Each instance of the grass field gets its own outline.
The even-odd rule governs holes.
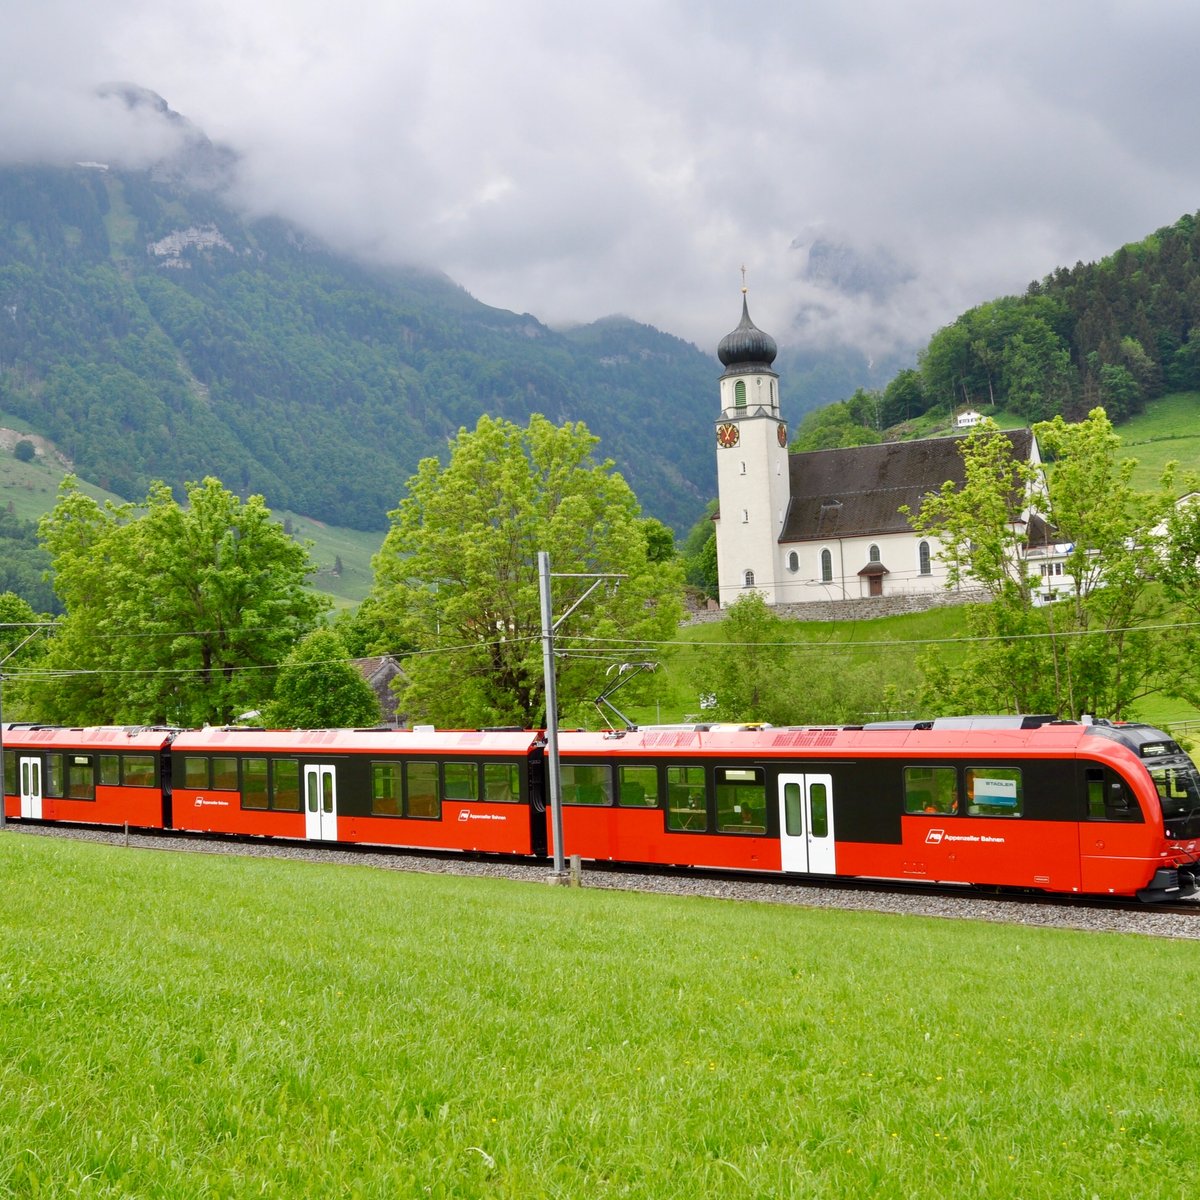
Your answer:
[[[1191,1080],[1200,1025],[1191,1006],[1200,978],[1194,945],[1138,938],[614,893],[266,860],[141,851],[51,840],[12,831],[0,833],[0,885],[8,901],[0,953],[0,1195],[27,1197],[310,1197],[678,1198],[723,1197],[1182,1197],[1191,1192],[1200,1122]]]

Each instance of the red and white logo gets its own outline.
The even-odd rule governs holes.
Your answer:
[[[928,831],[925,841],[928,844],[940,844],[943,840],[945,833],[944,829],[932,829]]]

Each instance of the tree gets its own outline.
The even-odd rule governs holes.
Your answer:
[[[962,444],[967,479],[960,489],[950,485],[926,500],[913,526],[940,537],[953,583],[970,578],[984,586],[992,599],[968,612],[968,627],[976,643],[952,661],[942,652],[925,663],[927,698],[945,711],[999,710],[1124,718],[1140,698],[1158,689],[1181,695],[1170,663],[1179,653],[1178,639],[1160,629],[1166,615],[1160,592],[1152,585],[1162,553],[1160,528],[1171,507],[1171,472],[1153,494],[1134,493],[1129,482],[1134,463],[1120,459],[1120,443],[1101,408],[1080,423],[1068,424],[1060,417],[1034,428],[1053,463],[1040,487],[1037,468],[1015,460],[1011,441],[986,426]],[[1022,510],[1035,510],[1048,528],[1074,587],[1070,599],[1040,609],[1034,606]]]
[[[789,723],[795,703],[793,694],[798,673],[792,667],[797,652],[790,642],[788,622],[773,611],[758,592],[743,593],[727,610],[719,628],[723,644],[706,652],[691,673],[693,683],[702,697],[708,698],[706,716],[719,721],[763,721],[775,724]]]
[[[16,444],[14,450],[14,456],[18,461],[27,463],[32,461],[36,456],[36,448],[33,442],[27,439],[21,439]]]
[[[872,662],[857,661],[847,670],[847,646],[832,649],[818,645],[801,645],[796,642],[797,625],[772,610],[758,592],[745,592],[727,610],[719,626],[721,641],[704,647],[704,656],[691,668],[690,680],[706,703],[704,717],[722,721],[763,721],[777,725],[805,723],[852,724],[901,715],[908,703],[876,657]]]
[[[398,507],[390,514],[391,528],[374,563],[376,580],[370,603],[385,635],[380,650],[412,645],[402,703],[414,718],[452,725],[543,724],[545,717],[537,554],[546,551],[555,574],[621,574],[619,584],[596,589],[575,610],[559,634],[558,691],[562,712],[570,712],[602,690],[606,669],[615,661],[648,658],[652,649],[644,643],[672,638],[682,612],[680,568],[674,558],[655,562],[648,550],[648,531],[633,493],[609,462],[592,458],[598,440],[579,422],[558,427],[536,413],[524,429],[500,418],[481,417],[474,430],[460,429],[444,467],[433,457],[422,461]],[[586,591],[587,580],[558,580],[553,589],[559,614]]]
[[[100,506],[81,492],[70,476],[61,487],[57,505],[41,522],[40,534],[51,555],[56,589],[67,611],[47,652],[46,667],[85,674],[45,681],[35,689],[42,718],[48,720],[95,723],[227,723],[244,711],[263,707],[272,692],[274,672],[299,637],[311,630],[328,601],[309,591],[305,582],[312,569],[306,549],[286,536],[258,495],[243,502],[212,477],[187,487],[187,507],[178,504],[166,484],[153,485],[143,505]]]
[[[12,592],[2,592],[0,596],[0,673],[3,677],[3,719],[9,721],[24,717],[24,684],[30,670],[36,670],[45,653],[46,642],[45,631],[36,633],[36,627],[48,619],[37,615],[26,600]]]
[[[714,499],[707,504],[704,512],[689,531],[680,550],[686,583],[706,597],[716,599],[718,592],[718,584],[715,530],[713,524],[713,517],[720,503]]]
[[[304,637],[288,656],[280,670],[273,697],[263,717],[270,726],[301,729],[369,726],[379,723],[381,716],[379,702],[370,686],[348,659],[345,646],[336,633],[327,629],[318,629]]]
[[[948,480],[939,492],[926,495],[918,513],[902,508],[916,532],[933,536],[940,541],[939,557],[948,565],[947,587],[973,584],[984,588],[993,599],[1010,595],[1024,606],[1030,603],[1030,586],[1023,560],[1026,517],[1041,486],[1041,474],[1035,465],[1015,457],[1012,440],[998,429],[993,421],[985,419],[959,444],[965,465],[965,482],[960,486]]]

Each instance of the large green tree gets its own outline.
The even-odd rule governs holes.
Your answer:
[[[675,558],[656,560],[657,524],[648,525],[629,486],[608,462],[593,457],[598,441],[580,422],[558,426],[536,413],[525,427],[484,415],[473,430],[459,430],[445,465],[432,458],[423,460],[391,518],[391,528],[375,561],[376,585],[370,602],[387,639],[376,650],[416,647],[404,662],[408,680],[401,702],[411,716],[441,724],[537,726],[545,717],[537,555],[546,551],[555,575],[620,574],[620,583],[597,588],[575,610],[559,632],[558,691],[561,713],[571,715],[603,689],[606,672],[614,663],[653,657],[651,643],[672,638],[681,614],[681,576]],[[556,617],[582,596],[590,581],[564,577],[553,582]]]
[[[345,646],[338,635],[330,629],[317,629],[301,640],[288,657],[281,668],[272,699],[265,712],[264,719],[270,726],[307,729],[371,726],[381,721],[379,701],[368,683],[349,660]]]
[[[41,521],[40,534],[51,556],[56,590],[66,610],[42,665],[53,674],[30,690],[42,719],[67,722],[172,723],[187,725],[230,722],[241,712],[262,707],[271,695],[276,669],[299,638],[313,627],[327,602],[305,586],[311,566],[306,549],[285,534],[258,495],[242,501],[213,477],[187,487],[186,504],[179,504],[165,484],[154,485],[142,505],[101,506],[80,491],[73,478],[66,479],[54,509]]]

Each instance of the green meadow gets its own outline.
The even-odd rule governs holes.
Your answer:
[[[0,886],[7,901],[0,947],[0,1195],[20,1197],[483,1197],[504,1198],[707,1197],[1182,1197],[1192,1190],[1200,1122],[1194,1094],[1200,961],[1192,944],[1142,938],[541,886],[273,860],[156,852],[47,839],[0,832]]]

